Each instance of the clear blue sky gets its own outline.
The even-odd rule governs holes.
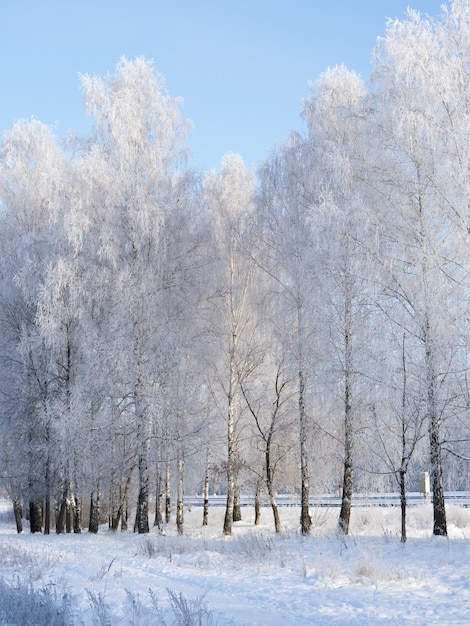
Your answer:
[[[308,81],[313,80],[329,66],[344,64],[368,79],[370,71],[370,54],[377,36],[383,35],[387,17],[404,17],[407,6],[435,16],[440,13],[441,0],[0,0],[1,18],[0,50],[1,68],[0,131],[10,128],[16,119],[35,117],[47,124],[57,123],[56,134],[63,137],[70,128],[85,133],[92,124],[84,113],[78,73],[105,75],[112,73],[121,55],[131,59],[141,55],[153,60],[156,68],[165,78],[170,95],[184,97],[183,115],[193,121],[195,128],[189,140],[193,165],[206,169],[219,166],[222,155],[227,151],[240,152],[248,166],[255,165],[266,156],[270,148],[293,130],[303,127],[299,118],[300,100],[308,95]]]

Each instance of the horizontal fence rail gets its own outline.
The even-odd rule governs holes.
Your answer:
[[[351,506],[358,506],[362,507],[373,506],[387,507],[400,506],[400,495],[396,493],[358,493],[353,495]],[[309,503],[313,507],[341,507],[341,498],[333,494],[323,494],[310,497]],[[452,492],[445,492],[445,503],[466,507],[470,507],[470,491],[460,491]],[[276,500],[278,507],[300,506],[300,496],[288,494],[278,494]],[[413,506],[432,501],[432,494],[426,496],[419,492],[408,492],[407,497],[407,505]],[[185,496],[184,501],[187,507],[193,507],[203,506],[204,502],[203,496],[198,495],[194,496]],[[226,495],[210,495],[209,500],[209,506],[226,506]],[[255,500],[254,496],[241,496],[240,501],[241,506],[254,506]],[[260,506],[270,506],[269,500],[261,497]]]

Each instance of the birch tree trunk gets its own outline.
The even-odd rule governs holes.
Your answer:
[[[260,525],[261,519],[261,510],[259,494],[260,490],[260,483],[259,479],[256,483],[255,499],[254,503],[255,513],[255,522],[254,522],[256,526]]]
[[[265,447],[266,485],[274,519],[275,531],[277,533],[281,532],[281,525],[279,513],[274,490],[274,478],[273,461],[271,457],[271,448],[278,412],[280,405],[280,395],[282,391],[283,385],[279,386],[278,384],[279,370],[276,379],[276,399],[274,403],[274,407],[269,431],[268,435],[265,439]]]
[[[431,470],[433,497],[433,535],[447,536],[447,529],[443,481],[442,454],[440,436],[440,417],[438,413],[437,399],[438,379],[434,343],[437,337],[436,329],[432,327],[431,318],[432,299],[431,295],[430,244],[427,224],[425,220],[425,206],[424,199],[420,193],[418,200],[419,204],[420,232],[420,244],[422,256],[422,275],[424,306],[423,341],[425,354],[425,365],[427,392],[426,403],[427,420],[429,425]],[[421,182],[419,167],[418,169],[418,181]]]
[[[44,506],[44,532],[45,536],[50,534],[51,517],[51,503],[49,491],[46,495]]]
[[[61,499],[57,504],[56,513],[56,534],[61,534],[66,531],[67,515],[68,486],[64,490],[63,495]]]
[[[427,322],[426,327],[427,332],[425,336],[427,387],[428,391],[427,396],[427,410],[429,427],[431,472],[433,497],[433,534],[440,536],[447,536],[447,527],[444,495],[441,446],[440,435],[440,420],[437,413],[436,398],[436,386],[437,380],[435,372],[433,352],[429,334],[429,325]]]
[[[29,507],[30,529],[30,533],[42,532],[43,516],[43,500],[35,500],[30,502]]]
[[[124,498],[122,503],[121,524],[121,532],[126,532],[128,528],[128,509],[127,492]]]
[[[305,385],[304,358],[302,340],[303,342],[304,333],[302,304],[298,295],[297,300],[297,319],[298,363],[299,367],[298,376],[298,393],[300,452],[301,486],[301,515],[300,520],[301,532],[304,536],[309,535],[312,523],[311,517],[309,511],[309,503],[310,481],[308,461],[307,432],[307,419],[305,399],[306,390]]]
[[[229,536],[232,532],[232,526],[234,514],[235,484],[236,441],[235,424],[235,390],[237,382],[235,359],[236,349],[236,335],[232,332],[230,339],[230,374],[228,396],[227,425],[227,493],[226,508],[223,529],[223,533]]]
[[[202,525],[207,527],[209,519],[209,449],[206,455],[206,463],[204,483],[203,490],[203,521]]]
[[[138,469],[139,489],[137,503],[135,526],[138,533],[141,534],[149,533],[149,522],[148,518],[149,510],[149,481],[148,458],[148,450],[144,444],[138,458]]]
[[[177,533],[182,536],[184,529],[184,461],[183,452],[181,448],[179,452],[178,467],[178,479],[177,502],[176,522],[177,528]]]
[[[405,483],[408,460],[406,456],[407,447],[406,430],[406,418],[407,396],[407,379],[406,356],[405,345],[406,337],[406,333],[403,333],[402,354],[403,384],[402,398],[401,431],[401,440],[402,456],[399,474],[400,500],[401,506],[401,542],[405,543],[407,539],[406,526],[406,511],[407,507],[406,488],[406,483]]]
[[[161,531],[163,523],[162,507],[163,495],[163,481],[160,469],[160,464],[157,460],[156,477],[156,496],[155,511],[154,526],[158,527]]]
[[[407,501],[406,494],[406,487],[405,483],[406,471],[401,469],[399,473],[400,494],[401,516],[401,542],[405,543],[407,539],[406,524]]]
[[[150,481],[149,474],[150,432],[150,420],[148,414],[148,409],[144,394],[144,370],[142,360],[142,344],[141,332],[138,324],[136,322],[135,331],[139,334],[135,339],[134,351],[136,371],[136,378],[134,388],[134,395],[135,417],[137,424],[138,471],[138,495],[136,511],[135,526],[136,531],[140,534],[149,533],[149,485]]]
[[[121,523],[121,531],[127,530],[127,503],[129,488],[130,488],[132,472],[129,472],[124,487],[120,484],[119,489],[119,497],[117,503],[117,508],[114,506],[111,522],[111,528],[113,531],[117,531]]]
[[[90,507],[89,526],[88,528],[89,532],[96,534],[99,529],[100,505],[100,494],[99,487],[94,491],[92,491],[90,498]]]
[[[342,489],[342,500],[339,518],[339,526],[343,534],[347,535],[349,530],[352,497],[353,489],[353,439],[354,435],[353,430],[353,415],[352,392],[353,380],[352,357],[353,352],[352,329],[352,308],[350,284],[348,280],[346,287],[345,299],[344,342],[345,357],[344,374],[344,402],[345,406],[344,413],[344,465]]]
[[[81,534],[82,518],[82,513],[81,498],[78,496],[74,496],[73,519],[73,532],[77,534]]]
[[[268,446],[266,450],[266,479],[267,487],[270,503],[272,509],[274,520],[275,530],[276,534],[281,532],[281,524],[280,519],[279,512],[274,491],[273,482],[273,470],[271,465],[271,461],[270,446]]]
[[[240,488],[238,481],[238,477],[236,477],[235,483],[234,496],[233,517],[233,521],[236,522],[242,521],[241,505]]]
[[[309,535],[312,523],[311,517],[309,511],[309,492],[310,488],[307,449],[307,429],[305,403],[305,388],[304,373],[301,368],[298,375],[299,377],[299,401],[300,443],[301,486],[301,513],[300,522],[302,535]]]
[[[168,454],[168,449],[167,451],[166,467],[165,490],[165,523],[169,525],[171,518],[171,474],[169,461]]]
[[[22,532],[23,531],[21,506],[18,498],[15,496],[13,499],[13,509],[17,532],[18,534]]]
[[[46,467],[45,484],[46,492],[44,506],[44,534],[48,535],[50,534],[51,520],[51,480],[50,476],[51,470],[51,464],[50,460],[49,455],[46,461]],[[47,441],[49,441],[50,437],[48,431],[47,437]]]

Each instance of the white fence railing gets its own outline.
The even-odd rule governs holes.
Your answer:
[[[400,506],[400,495],[396,493],[358,493],[353,495],[351,506],[359,506],[363,507],[370,506]],[[341,507],[341,498],[333,494],[323,494],[310,497],[310,507]],[[470,508],[470,492],[466,491],[445,492],[445,504],[452,504]],[[296,494],[277,494],[276,500],[279,507],[296,506],[300,505],[300,497]],[[407,505],[412,506],[432,501],[432,493],[427,499],[419,492],[408,492],[407,497]],[[203,506],[204,502],[203,496],[197,495],[195,496],[185,496],[184,501],[187,506]],[[226,495],[210,495],[209,500],[209,506],[226,506]],[[254,496],[241,496],[241,506],[254,506]],[[265,498],[261,498],[260,502],[261,506],[269,506],[269,501]]]

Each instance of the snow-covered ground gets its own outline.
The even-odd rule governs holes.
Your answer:
[[[398,508],[353,508],[349,537],[338,536],[336,529],[338,509],[312,509],[314,529],[310,538],[301,537],[298,530],[298,508],[281,508],[283,533],[275,537],[270,509],[262,509],[262,526],[255,527],[253,509],[243,508],[244,521],[235,524],[233,536],[225,537],[221,533],[223,508],[211,509],[209,526],[202,529],[202,510],[196,507],[185,513],[185,535],[179,538],[171,524],[163,537],[155,530],[145,537],[130,533],[111,533],[104,527],[97,536],[84,532],[80,535],[30,535],[27,531],[17,536],[11,516],[5,511],[0,517],[0,572],[4,606],[0,606],[0,624],[37,624],[48,623],[145,625],[150,624],[288,625],[345,624],[369,625],[386,624],[470,624],[470,509],[448,507],[449,538],[432,537],[432,505],[422,505],[408,509],[408,542],[403,546],[399,540],[400,513]],[[68,607],[64,620],[45,617],[35,610],[37,597]],[[20,589],[16,606],[11,596],[15,589]],[[180,616],[193,614],[193,622]]]

